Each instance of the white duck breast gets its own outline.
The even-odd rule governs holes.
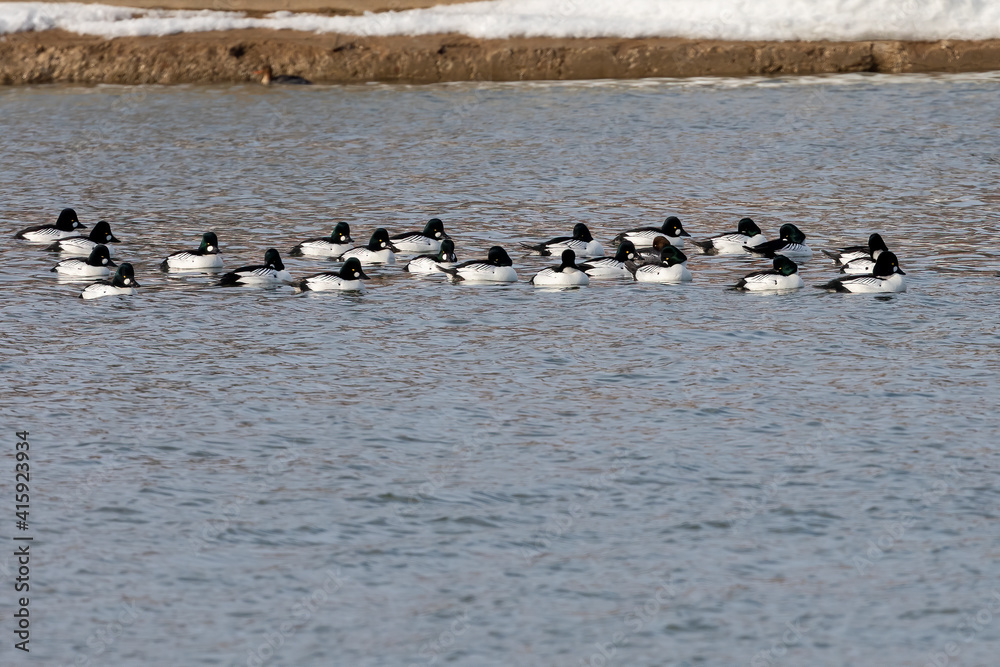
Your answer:
[[[45,227],[24,231],[19,238],[33,242],[49,242],[66,238],[77,236],[78,232],[74,229],[69,231],[58,229],[54,227],[49,226]]]
[[[582,264],[578,265],[586,274],[592,278],[598,279],[617,278],[633,278],[632,274],[627,267],[625,263],[613,257],[603,257],[601,258],[591,259]]]
[[[89,264],[87,260],[75,258],[71,258],[59,262],[52,270],[62,276],[96,278],[105,277],[110,275],[109,265],[95,265]]]
[[[352,248],[351,243],[334,243],[328,238],[322,238],[303,242],[296,247],[301,255],[315,257],[334,258],[340,256]],[[293,251],[293,255],[298,254]]]
[[[575,268],[566,268],[561,271],[551,268],[547,268],[537,272],[530,282],[536,286],[553,286],[557,287],[580,286],[585,286],[589,284],[589,277],[585,272]]]
[[[813,253],[809,246],[803,243],[790,242],[775,251],[776,254],[780,254],[793,259],[807,259],[812,257]]]
[[[345,279],[334,273],[326,272],[307,277],[301,281],[302,287],[309,290],[315,291],[339,290],[344,291],[362,291],[365,289],[362,280],[358,279]]]
[[[547,246],[547,250],[552,254],[560,254],[566,250],[572,250],[577,257],[588,258],[603,257],[605,253],[604,248],[598,240],[586,241],[575,239],[568,239]]]
[[[137,291],[132,287],[121,287],[113,285],[108,282],[100,282],[89,285],[81,292],[80,297],[84,299],[93,299],[108,296],[128,296],[137,294]]]
[[[436,253],[440,251],[442,240],[435,239],[418,232],[391,238],[392,243],[401,253]]]
[[[518,278],[516,273],[512,266],[499,266],[483,262],[473,262],[460,265],[453,268],[462,279],[469,282],[497,282],[501,283],[516,282]]]
[[[804,284],[801,278],[797,273],[789,275],[785,275],[772,271],[766,271],[764,272],[752,273],[746,276],[741,280],[739,288],[749,291],[771,291],[792,290],[802,288]]]
[[[872,274],[876,261],[867,256],[862,257],[853,259],[842,265],[841,270],[842,273],[853,275],[863,275]]]
[[[346,260],[352,258],[357,258],[363,265],[372,264],[395,264],[396,260],[395,255],[391,249],[387,248],[376,250],[372,250],[366,247],[355,247],[341,255],[340,260]]]
[[[203,254],[193,253],[189,251],[180,251],[169,255],[165,261],[168,269],[177,271],[190,270],[210,269],[223,267],[223,260],[221,254],[209,252]]]
[[[412,260],[406,265],[405,270],[414,273],[430,274],[431,273],[442,273],[442,267],[447,268],[453,267],[456,264],[452,262],[440,262],[433,256],[420,256]]]
[[[59,240],[50,249],[61,253],[65,255],[84,256],[89,256],[98,243],[86,237],[78,236]],[[115,254],[114,247],[109,245],[108,246],[109,257],[114,258]]]
[[[766,237],[762,234],[757,234],[752,237],[737,233],[719,235],[711,239],[715,254],[724,255],[748,254],[749,252],[744,246],[751,247],[755,247],[760,244],[766,242]]]
[[[675,264],[671,266],[663,266],[655,264],[648,264],[637,267],[635,274],[635,279],[639,282],[668,284],[692,281],[692,276],[690,272],[684,264]]]
[[[239,277],[238,282],[245,284],[273,284],[281,282],[290,282],[292,278],[289,272],[283,269],[280,270],[265,266],[260,266],[256,267],[248,267],[234,272]]]

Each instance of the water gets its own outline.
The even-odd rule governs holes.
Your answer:
[[[282,89],[251,87],[37,87],[0,90],[0,177],[6,185],[0,211],[7,237],[72,205],[86,224],[107,218],[143,285],[139,297],[84,302],[48,271],[56,259],[38,248],[8,239],[2,271],[4,423],[12,453],[15,429],[30,430],[33,546],[31,660],[12,649],[12,617],[4,611],[3,665],[704,665],[995,664],[997,598],[997,290],[998,75],[855,77]],[[900,258],[911,289],[895,296],[834,295],[810,288],[777,297],[726,291],[760,260],[692,256],[693,284],[675,287],[606,282],[571,291],[462,286],[377,268],[364,296],[213,287],[210,277],[165,277],[155,267],[168,252],[194,245],[204,230],[217,230],[229,268],[350,221],[357,240],[379,225],[401,232],[442,216],[462,259],[566,232],[582,219],[608,247],[613,233],[674,212],[695,236],[728,230],[749,214],[772,236],[783,221],[799,224],[814,248],[853,244],[878,229]],[[801,267],[807,285],[835,277],[831,262],[818,256]],[[4,610],[13,609],[12,554],[0,558]],[[513,255],[522,280],[552,261]],[[295,276],[329,267],[323,260],[287,259]],[[10,508],[11,465],[2,482]],[[9,516],[0,537],[16,532]]]

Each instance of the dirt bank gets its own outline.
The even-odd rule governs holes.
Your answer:
[[[163,84],[240,82],[253,80],[252,71],[269,62],[277,73],[295,74],[325,83],[392,82],[423,83],[474,80],[556,80],[617,78],[818,74],[844,72],[956,72],[1000,69],[1000,40],[919,42],[874,41],[858,42],[733,42],[677,39],[540,39],[480,40],[457,35],[406,37],[363,37],[260,30],[181,34],[164,37],[133,37],[108,40],[52,30],[38,33],[19,33],[0,38],[0,84],[71,83]]]

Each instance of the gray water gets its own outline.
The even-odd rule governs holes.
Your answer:
[[[31,655],[13,650],[13,548],[0,548],[1,664],[59,665],[995,665],[1000,634],[997,393],[1000,76],[991,74],[390,87],[33,87],[0,90],[0,219],[4,229],[2,363],[5,380],[1,539],[12,546],[14,430],[31,432]],[[584,220],[607,248],[615,232],[678,214],[695,237],[729,230],[748,214],[772,237],[783,222],[796,222],[815,249],[859,243],[879,230],[907,270],[908,292],[886,296],[828,294],[810,287],[787,295],[747,295],[725,289],[766,260],[691,255],[692,284],[665,286],[604,282],[570,291],[536,291],[525,280],[550,261],[514,253],[518,241],[550,239]],[[214,287],[211,276],[167,277],[156,266],[168,252],[196,245],[202,231],[217,230],[228,268],[258,262],[267,247],[279,248],[294,276],[331,268],[327,261],[287,258],[289,247],[346,219],[360,242],[378,225],[396,232],[419,228],[430,216],[442,217],[464,260],[500,243],[512,251],[522,283],[479,288],[377,268],[364,295]],[[10,237],[18,228],[50,221],[63,206],[74,206],[85,224],[108,219],[142,286],[138,297],[81,301],[79,284],[59,284],[49,271],[56,257]],[[807,286],[837,276],[832,263],[819,255],[800,267]]]

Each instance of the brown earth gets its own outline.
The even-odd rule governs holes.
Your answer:
[[[504,40],[480,40],[458,35],[371,37],[258,30],[179,34],[163,37],[129,37],[110,40],[53,30],[36,33],[17,33],[0,38],[0,84],[70,83],[165,84],[194,83],[227,83],[253,80],[252,71],[270,63],[276,73],[295,74],[323,83],[395,82],[418,83],[476,80],[492,81],[711,76],[788,75],[851,72],[956,72],[1000,69],[1000,40],[917,42],[879,41],[851,42],[733,42],[680,39],[570,39],[528,38]]]

